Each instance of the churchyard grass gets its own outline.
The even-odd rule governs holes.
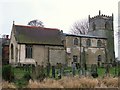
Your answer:
[[[22,68],[13,68],[14,70],[15,79],[13,83],[15,84],[17,88],[25,87],[28,83],[28,81],[23,78],[27,71]],[[97,68],[98,76],[99,77],[103,77],[105,74],[105,68]],[[66,75],[71,76],[72,75],[72,71],[71,67],[67,67],[65,68],[64,69],[64,74],[65,72],[64,76],[65,75],[68,76]],[[115,76],[115,69],[113,66],[112,68],[111,66],[110,71],[111,76]],[[57,77],[58,72],[57,74],[58,70],[59,69],[56,69],[56,73],[55,74],[56,78],[53,79],[58,80],[58,75]],[[52,69],[50,69],[50,73],[49,78],[52,78]],[[76,71],[76,75],[80,74],[79,73],[77,69]],[[116,73],[117,71],[118,73],[118,68],[116,68]],[[45,75],[47,73],[45,68]],[[30,73],[32,73],[31,70],[30,68]],[[116,74],[117,76],[117,73]]]
[[[14,68],[14,74],[18,79],[22,77],[23,77],[26,72],[23,68]],[[97,71],[99,76],[103,76],[105,73],[105,68],[98,67],[100,68],[96,69],[99,71]],[[64,73],[68,73],[69,74],[70,73],[71,75],[72,71],[71,67],[67,67],[69,68],[64,68]],[[110,73],[111,75],[115,75],[115,67],[111,67],[110,69]],[[50,77],[52,77],[52,69],[50,69]],[[118,68],[116,68],[116,75],[118,71]],[[76,70],[76,74],[78,74],[78,70]],[[58,70],[57,68],[56,71],[56,75],[58,71]],[[46,75],[46,71],[45,69],[45,73]]]

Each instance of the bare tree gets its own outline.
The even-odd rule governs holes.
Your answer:
[[[79,20],[81,21],[76,21],[73,25],[71,29],[70,33],[78,35],[81,34],[87,34],[88,33],[89,25],[88,21],[86,20]]]
[[[28,23],[28,25],[41,27],[44,27],[43,22],[36,19],[37,20],[33,20]]]

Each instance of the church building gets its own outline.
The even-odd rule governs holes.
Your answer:
[[[88,34],[84,35],[80,34],[82,35],[67,34],[58,29],[49,28],[41,27],[30,26],[16,25],[13,24],[13,28],[12,28],[10,41],[9,50],[9,63],[16,65],[21,64],[37,64],[46,66],[48,62],[49,63],[52,65],[57,65],[55,64],[59,63],[70,66],[72,62],[77,63],[78,63],[81,65],[85,65],[90,66],[93,64],[100,66],[104,65],[106,63],[111,63],[115,60],[114,45],[114,38],[113,19],[113,13],[112,16],[103,15],[99,10],[99,15],[92,17],[89,16],[88,21],[89,19],[89,29]]]
[[[113,21],[113,13],[112,16],[109,16],[101,14],[100,10],[99,12],[99,15],[92,17],[91,18],[89,14],[89,30],[87,35],[80,35],[66,34],[65,40],[66,44],[65,42],[66,53],[68,65],[71,65],[71,62],[74,62],[82,64],[88,64],[86,65],[91,66],[91,64],[98,64],[96,65],[101,66],[105,64],[106,63],[111,63],[115,60],[114,45],[114,38]]]

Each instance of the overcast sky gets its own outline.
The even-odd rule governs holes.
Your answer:
[[[92,18],[92,16],[98,15],[100,9],[102,14],[110,15],[114,14],[114,30],[117,31],[117,25],[118,17],[117,19],[118,13],[118,1],[120,0],[0,0],[0,12],[1,10],[0,19],[0,35],[6,34],[10,34],[12,27],[13,21],[15,21],[15,24],[26,25],[30,21],[36,19],[40,20],[44,23],[45,27],[52,28],[57,28],[63,30],[64,33],[69,33],[70,29],[70,28],[74,22],[78,20],[87,19],[89,14]]]

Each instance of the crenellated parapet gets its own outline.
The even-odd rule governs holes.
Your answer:
[[[99,15],[93,16],[95,17],[90,17],[90,15],[88,16],[89,20],[92,20],[98,18],[109,19],[113,20],[113,14],[112,12],[112,16],[107,15],[103,14],[102,15],[100,9],[99,11]]]

